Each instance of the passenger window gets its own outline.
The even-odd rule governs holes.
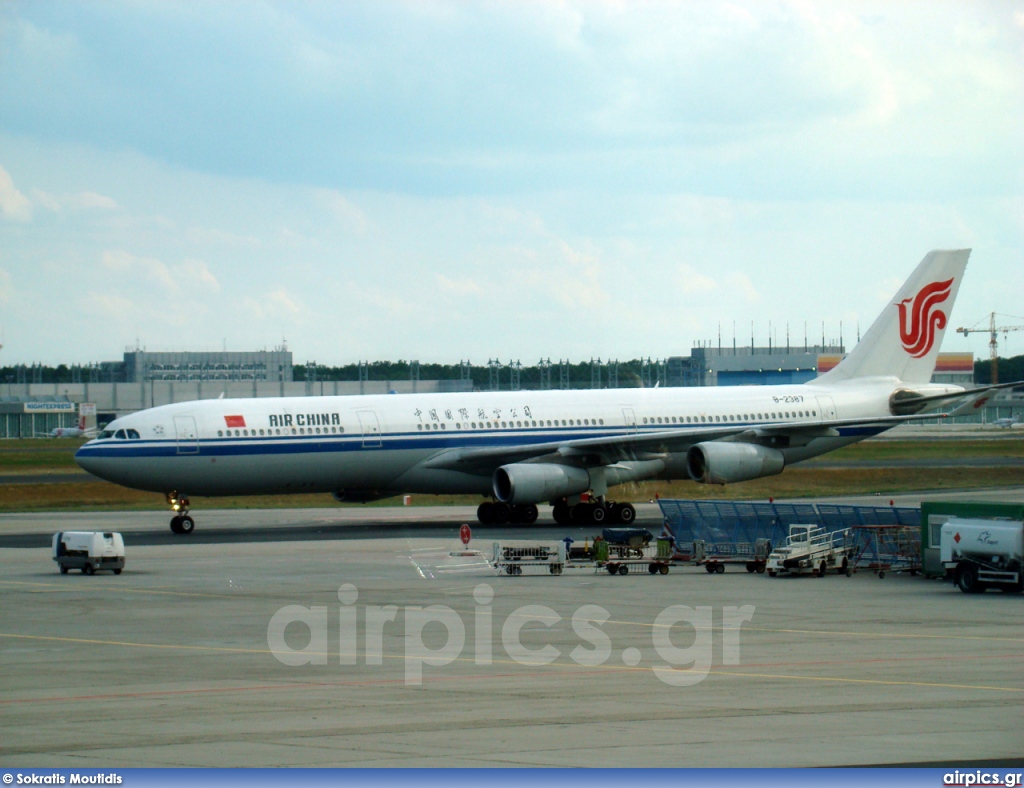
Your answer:
[[[422,423],[417,425],[419,431],[422,431],[423,427]]]
[[[600,425],[604,425],[604,420],[602,419],[599,420]]]
[[[223,435],[223,431],[220,430],[219,429],[217,433],[218,437],[222,437]]]

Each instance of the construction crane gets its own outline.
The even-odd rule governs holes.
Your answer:
[[[980,321],[971,327],[961,327],[956,329],[957,333],[962,333],[965,337],[972,333],[988,331],[990,335],[989,343],[991,367],[991,384],[998,384],[998,347],[997,334],[1001,331],[1005,334],[1011,331],[1024,330],[1024,325],[1012,325],[996,326],[997,313],[991,312],[989,318],[989,328],[981,328],[977,327],[984,321]],[[1002,317],[1009,317],[1022,320],[1024,319],[1016,316],[1003,315]]]

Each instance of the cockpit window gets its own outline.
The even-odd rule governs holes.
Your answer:
[[[126,439],[126,435],[125,430],[119,428],[114,435],[115,439]]]
[[[138,431],[134,429],[127,429],[126,431],[128,439],[140,439],[140,435]]]
[[[103,430],[97,434],[97,439],[101,440],[105,439],[109,439],[114,436],[114,432],[110,430]]]

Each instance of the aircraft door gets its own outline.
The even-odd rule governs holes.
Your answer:
[[[198,433],[195,418],[191,416],[175,416],[174,420],[177,442],[177,454],[199,454]]]
[[[816,398],[819,406],[819,410],[821,414],[822,420],[828,421],[837,419],[837,414],[833,399],[828,396],[818,396]]]
[[[632,408],[623,408],[622,410],[624,418],[624,422],[628,430],[632,433],[637,433],[637,425],[635,413]]]
[[[358,411],[357,414],[363,434],[363,442],[362,444],[364,448],[381,448],[381,432],[377,416],[374,411]]]

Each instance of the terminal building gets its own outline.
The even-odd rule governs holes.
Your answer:
[[[271,351],[236,352],[151,352],[136,349],[125,352],[119,369],[116,362],[108,362],[103,366],[111,370],[109,379],[114,378],[116,382],[133,383],[151,381],[261,381],[293,382],[292,352],[282,347]]]

